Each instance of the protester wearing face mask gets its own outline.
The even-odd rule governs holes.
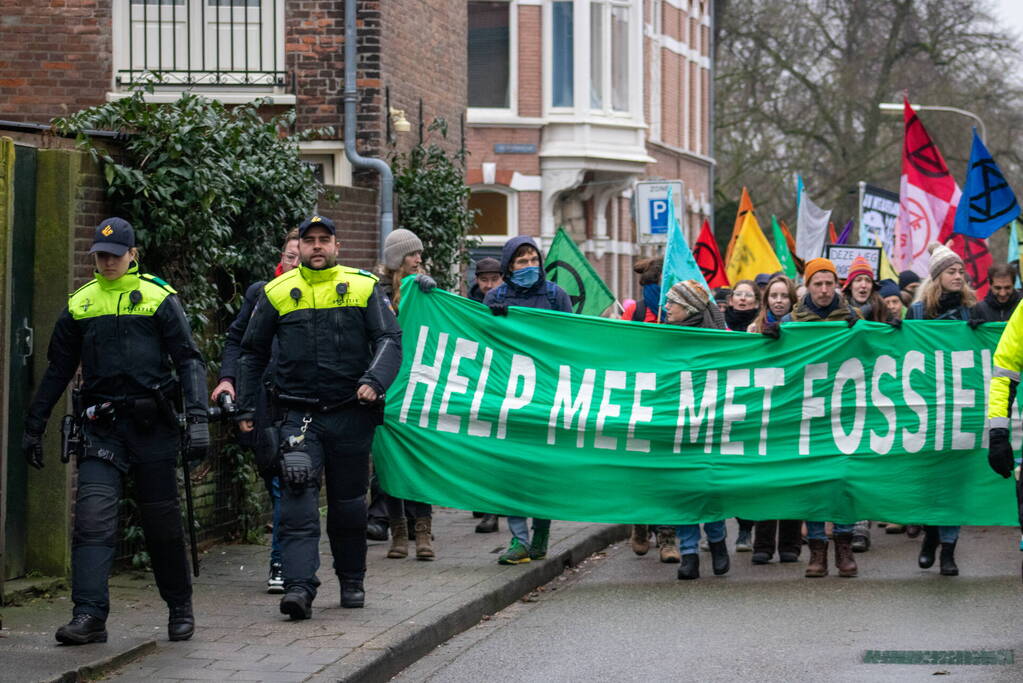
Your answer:
[[[571,300],[567,292],[555,284],[546,280],[543,268],[543,259],[535,242],[528,236],[519,236],[509,240],[502,249],[501,265],[504,282],[486,295],[483,303],[489,307],[494,315],[507,317],[509,306],[519,306],[571,313]],[[551,520],[533,519],[531,540],[527,518],[518,516],[508,516],[507,522],[513,538],[507,550],[498,559],[499,564],[520,564],[546,558]]]
[[[660,303],[661,283],[663,260],[659,258],[648,258],[636,261],[633,271],[640,275],[639,283],[641,288],[641,295],[636,302],[636,306],[630,319],[635,321],[650,322],[657,322],[657,310]]]

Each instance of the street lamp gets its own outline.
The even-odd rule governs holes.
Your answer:
[[[982,141],[986,143],[986,128],[981,118],[976,114],[972,112],[958,108],[946,106],[932,105],[914,105],[910,104],[911,108],[915,111],[923,110],[932,111],[941,111],[955,113],[972,119],[977,123]],[[902,112],[904,109],[904,105],[899,103],[880,103],[878,108],[882,111],[891,112]]]

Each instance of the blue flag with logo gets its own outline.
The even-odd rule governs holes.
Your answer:
[[[702,285],[709,295],[713,303],[713,294],[705,279],[685,238],[675,212],[670,186],[667,200],[668,204],[668,238],[663,261],[661,291],[658,311],[662,311],[666,300],[666,295],[671,286],[681,281],[688,280],[694,280]]]
[[[962,196],[955,217],[954,232],[981,239],[985,239],[1001,228],[1013,221],[1020,215],[1020,208],[1015,195],[1002,173],[974,129],[972,149]]]

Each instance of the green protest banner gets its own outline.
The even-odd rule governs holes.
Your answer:
[[[388,396],[384,422],[372,449],[384,489],[395,496],[465,509],[578,521],[677,524],[729,518],[852,521],[869,519],[908,523],[1016,525],[1014,483],[990,472],[986,460],[985,404],[992,356],[1003,325],[984,325],[973,331],[963,322],[905,322],[900,331],[878,322],[784,324],[779,341],[744,333],[645,324],[512,307],[507,317],[494,317],[482,305],[438,290],[425,295],[407,281],[402,295],[403,367]],[[1017,425],[1012,436],[1017,450],[1022,436]]]
[[[574,313],[599,316],[615,301],[615,297],[577,246],[563,229],[559,228],[545,259],[545,271],[547,279],[561,286],[570,296]]]

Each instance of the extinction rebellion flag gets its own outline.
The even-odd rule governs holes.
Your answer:
[[[900,195],[900,209],[895,231],[894,258],[895,266],[901,270],[911,269],[924,278],[928,273],[929,255],[927,246],[944,234],[951,234],[961,191],[949,171],[944,159],[906,97],[904,103],[905,130]]]
[[[992,355],[1004,324],[988,324],[973,330],[960,321],[908,321],[898,330],[882,323],[784,323],[778,340],[726,331],[647,324],[512,307],[507,317],[493,317],[483,305],[439,289],[423,294],[408,277],[402,293],[403,365],[387,399],[383,424],[377,431],[372,453],[385,490],[398,497],[459,508],[552,519],[621,523],[691,523],[727,518],[832,520],[891,519],[930,524],[1016,525],[1015,483],[989,471],[986,455],[986,389],[992,374]],[[1017,412],[1013,424],[1013,446],[1021,447]]]
[[[564,230],[559,228],[548,253],[545,263],[546,278],[564,288],[571,298],[573,312],[579,314],[599,316],[615,301],[615,297],[583,254]]]

